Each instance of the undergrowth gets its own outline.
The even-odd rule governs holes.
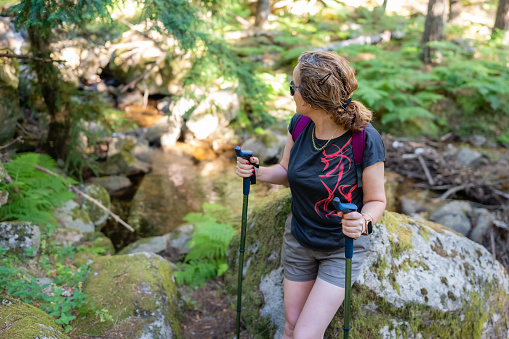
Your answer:
[[[218,205],[206,203],[203,206],[204,213],[191,213],[185,216],[184,220],[193,224],[195,228],[190,241],[187,245],[190,249],[183,262],[176,265],[180,270],[174,273],[176,280],[179,285],[185,284],[191,287],[199,286],[203,287],[206,281],[222,275],[227,270],[226,255],[230,241],[234,234],[235,230],[232,225],[236,220],[235,216],[227,209]]]

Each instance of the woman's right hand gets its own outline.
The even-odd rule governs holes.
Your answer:
[[[256,157],[251,157],[250,160],[251,164],[248,161],[243,158],[239,157],[237,157],[237,161],[236,174],[240,177],[249,177],[254,174],[259,170],[255,168],[252,164],[259,164],[259,159]]]

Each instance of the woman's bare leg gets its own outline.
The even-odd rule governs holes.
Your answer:
[[[313,287],[315,280],[303,282],[296,282],[285,279],[284,280],[284,296],[285,318],[285,330],[282,338],[287,339],[294,338],[293,335],[294,329],[300,314],[305,304],[309,294]]]
[[[308,296],[294,329],[293,339],[322,339],[326,329],[343,301],[345,294],[345,289],[331,284],[319,278],[317,278]]]

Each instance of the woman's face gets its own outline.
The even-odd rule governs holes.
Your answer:
[[[299,114],[306,115],[306,113],[310,108],[310,106],[303,100],[300,92],[300,88],[296,88],[293,97],[296,104],[296,112]],[[299,81],[300,76],[299,63],[294,69],[293,73],[294,85],[297,87],[301,86],[300,85],[300,79]]]

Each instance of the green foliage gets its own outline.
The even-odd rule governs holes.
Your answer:
[[[33,153],[24,153],[15,157],[12,162],[3,164],[5,168],[13,180],[10,184],[5,183],[4,181],[0,182],[0,190],[5,190],[9,192],[9,200],[7,204],[0,207],[0,221],[4,221],[15,220],[33,222],[40,226],[55,224],[55,220],[52,214],[53,209],[74,198],[74,194],[68,191],[68,186],[75,183],[72,179],[68,179],[56,177],[36,169],[32,166],[36,165],[48,169],[53,172],[57,171],[55,161],[46,155]]]
[[[204,285],[205,281],[220,276],[227,270],[226,255],[229,243],[235,231],[233,227],[227,223],[236,221],[233,214],[222,206],[205,203],[203,207],[205,213],[191,213],[185,216],[184,220],[194,224],[195,230],[193,233],[191,241],[187,245],[191,250],[186,256],[183,264],[178,264],[180,271],[175,272],[175,277],[178,284],[186,284],[191,287]],[[226,223],[221,223],[219,220]]]
[[[60,248],[53,244],[47,244],[45,240],[41,240],[41,254],[30,261],[26,258],[20,258],[6,255],[6,250],[0,247],[0,294],[5,293],[24,302],[35,306],[53,316],[57,323],[63,326],[66,332],[72,331],[72,321],[80,316],[99,315],[101,319],[111,317],[105,310],[96,310],[94,305],[88,301],[88,296],[82,292],[87,273],[87,266],[84,265],[78,268],[68,264],[64,264],[65,260],[73,257],[76,252],[75,246]],[[33,277],[16,267],[32,265],[39,266],[50,280],[52,284],[42,284]]]

